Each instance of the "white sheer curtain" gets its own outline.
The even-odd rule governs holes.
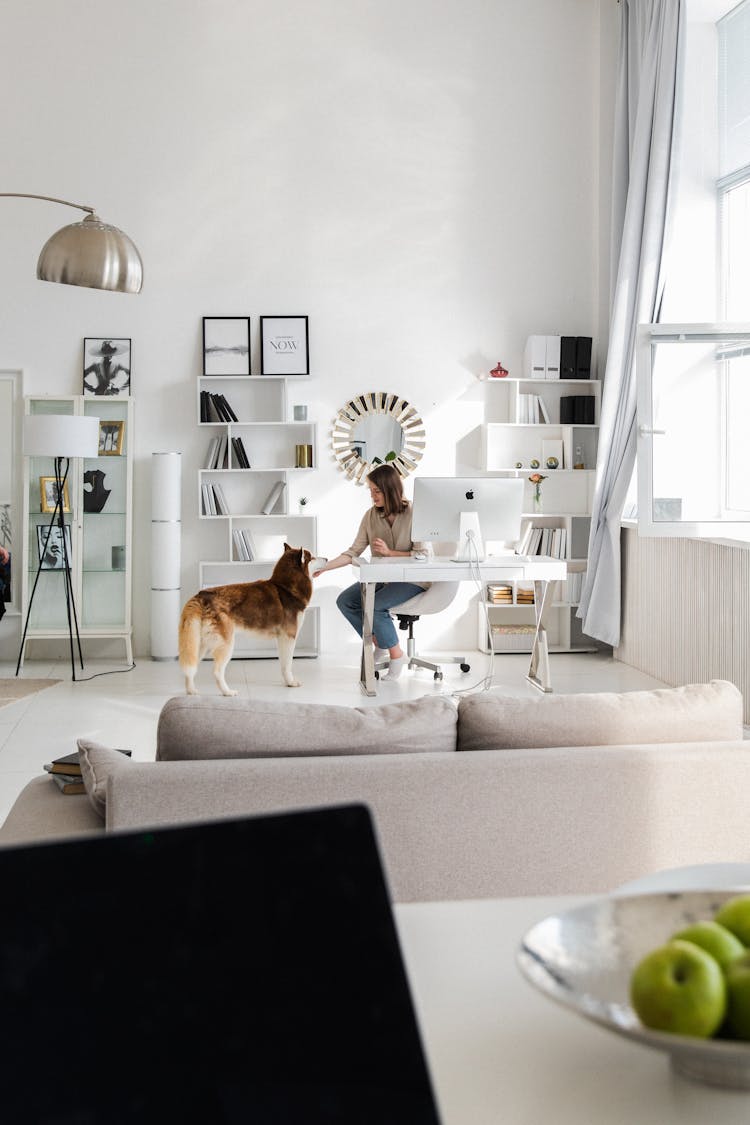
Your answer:
[[[668,215],[675,165],[675,114],[679,106],[682,63],[685,37],[685,0],[620,0],[621,30],[615,127],[612,218],[613,282],[609,347],[605,369],[599,439],[599,454],[590,534],[588,574],[578,612],[586,634],[613,646],[619,644],[621,591],[620,554],[620,520],[635,461],[636,433],[635,341],[638,324],[658,321],[663,288]]]

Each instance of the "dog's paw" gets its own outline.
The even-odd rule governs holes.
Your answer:
[[[198,695],[199,693],[195,687],[187,687],[186,690],[186,695]]]
[[[226,689],[221,689],[222,694],[226,697],[234,697],[238,695],[238,691],[231,689],[227,687]]]
[[[294,688],[302,686],[300,681],[292,680],[288,682],[285,685],[291,688]]]

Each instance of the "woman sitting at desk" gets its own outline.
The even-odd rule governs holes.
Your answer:
[[[354,542],[348,549],[314,573],[313,578],[324,572],[351,564],[353,557],[361,555],[369,545],[372,557],[410,557],[415,549],[411,539],[412,511],[410,502],[404,497],[401,478],[396,469],[389,465],[380,465],[366,476],[372,504],[362,519]],[[400,676],[406,659],[398,641],[398,636],[388,609],[404,602],[422,592],[427,584],[403,582],[377,583],[374,604],[375,661],[390,656],[389,671],[384,678],[394,680]],[[359,635],[362,636],[362,604],[360,583],[356,582],[341,592],[337,599],[337,606]]]

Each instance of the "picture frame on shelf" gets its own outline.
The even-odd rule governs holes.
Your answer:
[[[65,556],[63,550],[62,530],[65,532],[65,544],[69,566],[72,565],[72,555],[70,529],[66,524],[64,529],[54,525],[50,527],[44,524],[40,524],[36,526],[38,558],[41,570],[65,570]]]
[[[122,456],[125,428],[125,420],[102,420],[99,425],[99,435],[98,452],[99,456]]]
[[[56,509],[58,493],[56,477],[52,476],[42,476],[39,478],[40,490],[40,512],[48,514],[54,513]],[[67,480],[63,486],[63,512],[67,514],[71,511],[68,485]]]
[[[203,317],[203,376],[251,376],[250,334],[250,317]]]
[[[83,396],[125,396],[130,394],[132,361],[132,338],[83,338]]]
[[[260,316],[260,351],[262,375],[298,376],[309,375],[309,335],[308,316],[266,316]]]

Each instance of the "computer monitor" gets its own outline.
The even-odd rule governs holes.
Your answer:
[[[412,530],[412,540],[426,542],[450,541],[459,543],[455,559],[462,561],[482,560],[485,556],[484,541],[516,542],[520,538],[524,480],[518,477],[438,478],[418,477],[414,482]]]

